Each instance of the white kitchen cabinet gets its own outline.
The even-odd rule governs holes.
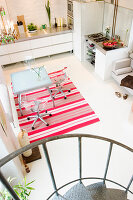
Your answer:
[[[72,43],[73,42],[67,42],[69,43],[64,43],[57,45],[53,45],[52,52],[51,56],[53,54],[64,53],[62,52],[72,51],[73,48]]]
[[[105,74],[106,60],[106,55],[103,54],[100,50],[96,49],[95,64],[95,70],[96,74],[98,74],[103,81],[105,77],[104,78]]]
[[[26,60],[28,57],[32,57],[32,52],[30,51],[25,51],[21,52],[10,54],[10,63],[14,63]]]
[[[2,55],[4,56],[0,56],[0,64],[2,65],[6,65],[11,63],[10,56],[8,55]]]
[[[8,53],[10,54],[18,52],[25,51],[30,49],[30,45],[29,41],[22,41],[24,42],[19,42],[7,45]]]
[[[0,48],[0,56],[3,55],[9,54],[8,53],[8,49],[6,43],[5,45],[1,45]]]
[[[43,47],[46,47],[52,45],[52,42],[51,37],[43,37],[45,38],[41,38],[30,40],[30,47],[31,49],[35,49]]]
[[[51,46],[49,47],[50,46],[41,48],[34,49],[32,50],[32,54],[33,58],[36,58],[46,56],[51,55],[52,51]]]
[[[95,71],[102,80],[107,80],[111,78],[112,71],[113,67],[114,61],[125,58],[129,57],[128,56],[128,48],[126,47],[124,48],[123,48],[107,51],[105,55],[102,51],[101,51],[98,49],[96,49],[95,66]]]
[[[66,33],[68,34],[64,34],[56,35],[51,37],[52,45],[63,43],[70,42],[72,41],[72,33]]]
[[[26,60],[30,57],[37,58],[50,55],[56,54],[69,51],[72,51],[73,47],[72,42],[72,32],[67,33],[63,32],[65,33],[54,35],[50,35],[48,36],[44,35],[44,37],[39,38],[35,39],[31,39],[24,41],[17,41],[17,43],[9,44],[0,46],[0,64],[3,65],[14,63]]]
[[[46,56],[52,55],[65,52],[70,51],[73,49],[72,42],[67,42],[69,43],[64,43],[51,46],[41,48],[35,49],[32,50],[32,54],[33,58],[36,58]]]

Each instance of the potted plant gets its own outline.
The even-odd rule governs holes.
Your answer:
[[[22,181],[22,183],[18,183],[18,184],[13,186],[13,188],[16,193],[21,200],[28,200],[31,192],[32,190],[36,190],[32,187],[29,186],[35,181],[31,181],[30,183],[27,183],[26,178],[26,176]],[[7,190],[7,189],[2,190],[4,191],[0,191],[0,200],[13,200],[12,196],[10,194]],[[10,183],[11,183],[17,178],[10,178],[9,176],[8,181]]]
[[[47,5],[45,2],[45,6],[47,13],[49,21],[49,25],[51,29],[51,15],[50,4],[49,0],[47,0]]]
[[[36,32],[37,30],[37,26],[32,23],[31,23],[26,27],[28,27],[28,31],[32,33],[32,32]]]

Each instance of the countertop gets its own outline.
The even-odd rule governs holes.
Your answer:
[[[37,39],[47,37],[56,35],[69,33],[72,32],[72,29],[71,29],[67,27],[59,27],[55,28],[50,28],[39,30],[36,31],[38,32],[30,33],[28,31],[20,36],[19,35],[18,40],[15,40],[15,43],[21,42],[29,40]],[[12,43],[7,43],[10,44],[14,44]],[[6,44],[1,44],[4,45],[8,45]]]
[[[126,46],[121,46],[120,44],[117,48],[113,49],[106,49],[104,48],[102,43],[104,42],[95,42],[91,37],[90,39],[87,35],[86,38],[94,44],[96,45],[94,46],[104,54],[106,55],[106,53],[110,51],[114,51],[122,48],[126,48]]]

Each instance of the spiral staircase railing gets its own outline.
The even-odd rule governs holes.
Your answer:
[[[66,134],[68,135],[63,135],[46,138],[42,140],[37,141],[13,152],[0,160],[0,180],[4,186],[10,193],[14,199],[15,200],[20,200],[20,199],[17,195],[4,176],[1,171],[1,168],[7,163],[16,157],[20,155],[24,152],[37,146],[42,145],[43,149],[47,162],[54,189],[54,191],[47,199],[47,200],[51,198],[54,194],[59,195],[58,192],[60,190],[66,186],[77,181],[82,182],[80,181],[88,179],[102,180],[104,184],[106,180],[107,181],[115,184],[121,187],[125,190],[125,193],[130,192],[133,196],[133,191],[130,190],[130,187],[133,181],[133,174],[131,177],[127,186],[124,186],[112,180],[106,178],[108,172],[111,155],[113,147],[114,144],[127,150],[133,153],[133,149],[125,145],[114,140],[99,136],[92,135],[88,134]],[[52,166],[49,155],[47,147],[47,143],[53,141],[62,139],[66,139],[67,138],[78,138],[79,159],[79,178],[68,183],[67,183],[59,188],[57,188],[55,179]],[[106,164],[105,172],[103,177],[82,177],[82,138],[91,138],[100,140],[105,141],[109,143],[109,149],[108,156]]]

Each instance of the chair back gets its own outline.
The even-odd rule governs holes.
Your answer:
[[[65,70],[68,68],[66,67],[65,67],[61,70],[60,71],[57,76],[53,79],[53,83],[56,84],[56,87],[64,85],[65,82],[69,79]]]

